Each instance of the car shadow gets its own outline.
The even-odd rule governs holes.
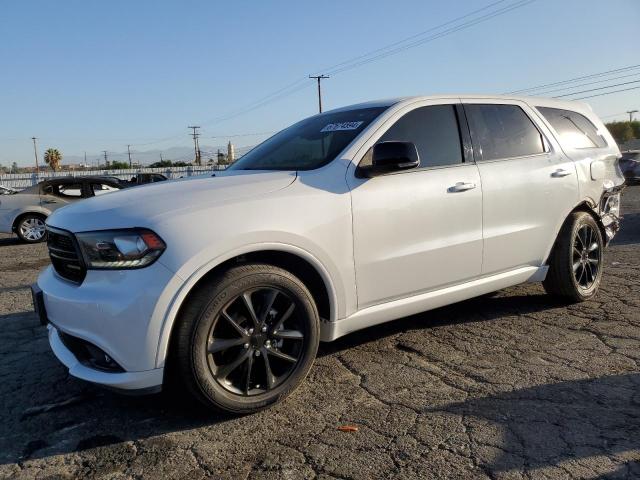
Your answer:
[[[0,323],[8,333],[0,339],[0,354],[3,358],[0,375],[4,379],[0,386],[0,395],[3,399],[3,408],[0,417],[4,431],[0,436],[0,464],[19,462],[100,447],[107,447],[173,432],[208,427],[228,421],[230,416],[213,413],[197,404],[185,391],[175,388],[153,396],[133,397],[122,395],[73,379],[49,350],[46,328],[40,326],[32,311],[0,316]],[[560,305],[545,295],[522,296],[516,295],[505,297],[483,297],[357,332],[330,344],[322,344],[320,352],[321,356],[411,329],[427,329],[435,326],[473,321],[485,321],[518,311],[538,311]],[[483,312],[482,318],[477,315],[478,310]]]
[[[483,444],[490,443],[498,453],[490,463],[484,467],[494,473],[526,470],[530,473],[538,469],[557,466],[570,462],[575,464],[582,459],[602,457],[619,457],[613,460],[622,463],[615,472],[610,472],[598,478],[638,478],[640,474],[640,462],[631,460],[624,463],[624,455],[628,459],[632,451],[635,458],[640,447],[640,373],[631,373],[587,379],[540,385],[480,398],[476,398],[423,411],[428,415],[450,415],[461,416],[467,419],[471,440]],[[487,422],[501,432],[501,438],[473,438],[476,427],[479,432]],[[601,466],[607,464],[600,461]]]
[[[22,244],[17,236],[4,236],[0,238],[0,247],[18,245]]]

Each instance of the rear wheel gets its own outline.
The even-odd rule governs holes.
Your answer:
[[[23,242],[30,243],[36,243],[41,242],[46,238],[45,220],[44,216],[37,214],[26,214],[20,218],[17,225],[16,232],[19,237]]]
[[[549,271],[543,284],[545,289],[548,293],[564,297],[573,301],[584,301],[594,296],[598,289],[602,278],[603,252],[604,245],[602,234],[598,225],[592,216],[585,212],[573,212],[565,222],[549,260]]]
[[[189,300],[179,318],[174,343],[177,373],[192,393],[208,406],[234,413],[250,413],[272,405],[285,398],[305,378],[315,358],[319,341],[319,316],[311,294],[298,278],[281,268],[264,264],[247,264],[230,269],[198,288]]]

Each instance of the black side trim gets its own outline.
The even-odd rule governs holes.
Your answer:
[[[462,104],[456,104],[455,109],[457,117],[463,152],[463,159],[464,163],[472,163],[478,160],[474,157],[474,150],[466,113]]]

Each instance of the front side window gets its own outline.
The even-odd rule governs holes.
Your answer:
[[[388,107],[373,107],[322,114],[305,119],[278,133],[249,152],[232,165],[228,170],[310,170],[318,168],[329,163],[343,150],[374,120]]]
[[[545,107],[536,107],[538,110],[553,127],[559,136],[559,140],[562,146],[574,149],[596,148],[607,147],[606,142],[593,123],[584,116],[576,112],[567,110]]]
[[[474,143],[474,147],[478,145],[481,151],[481,160],[492,160],[540,154],[545,152],[545,145],[542,135],[527,115],[520,107],[515,105],[481,104],[468,104],[464,105]]]
[[[419,156],[421,168],[461,164],[463,160],[460,136],[456,113],[454,105],[438,105],[417,108],[404,115],[380,138],[379,142],[394,141],[411,142],[415,144]],[[360,165],[365,166],[369,156],[368,154]]]

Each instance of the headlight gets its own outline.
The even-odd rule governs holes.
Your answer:
[[[166,249],[166,245],[161,238],[150,230],[142,229],[122,229],[120,230],[108,230],[77,233],[76,236],[86,264],[88,269],[128,269],[141,268],[152,264],[162,253]]]

